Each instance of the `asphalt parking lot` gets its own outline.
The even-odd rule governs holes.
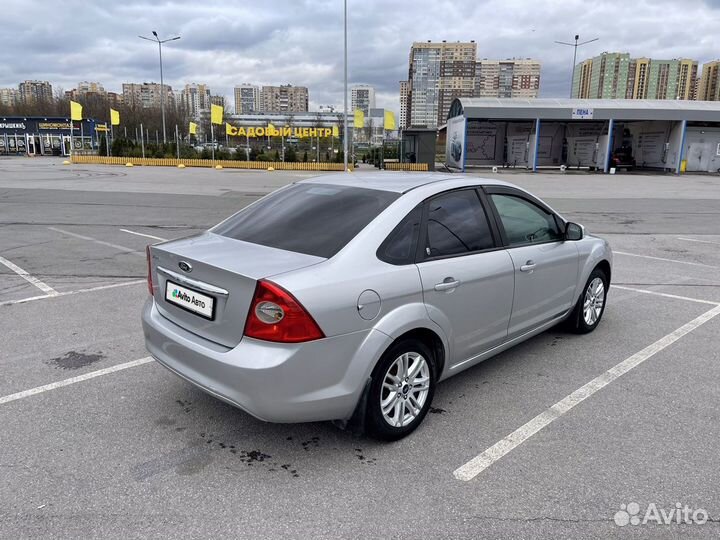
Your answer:
[[[263,194],[310,173],[61,165],[56,159],[0,159],[0,538],[291,537],[464,538],[717,537],[720,533],[720,315],[720,178],[716,176],[617,176],[506,173],[501,176],[540,195],[564,215],[610,240],[617,256],[605,317],[596,332],[582,337],[551,330],[441,384],[425,423],[411,436],[392,445],[355,437],[328,424],[267,425],[197,390],[147,358],[138,314],[146,297],[144,248],[148,242],[185,236],[207,228]],[[623,516],[642,518],[650,504],[667,513],[678,504],[707,512],[705,524],[623,523]]]

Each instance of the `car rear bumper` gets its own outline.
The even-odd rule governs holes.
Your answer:
[[[142,322],[147,349],[156,360],[171,371],[210,394],[239,408],[264,421],[284,423],[348,419],[352,414],[374,364],[391,339],[380,331],[368,330],[297,344],[280,344],[245,338],[234,348],[228,349],[189,332],[162,316],[156,308],[154,300],[148,299],[143,309]]]

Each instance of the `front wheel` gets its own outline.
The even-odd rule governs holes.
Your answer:
[[[604,272],[600,269],[596,267],[590,275],[586,284],[571,315],[567,321],[569,330],[581,334],[592,332],[596,328],[600,321],[604,312],[606,301],[608,285],[608,279]]]
[[[434,357],[431,350],[421,341],[414,339],[406,339],[396,343],[385,352],[374,371],[370,388],[367,413],[368,430],[371,435],[384,440],[397,440],[413,432],[423,420],[429,409],[435,391],[436,375]]]

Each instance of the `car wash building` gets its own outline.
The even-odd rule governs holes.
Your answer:
[[[611,172],[636,169],[676,172],[720,172],[720,102],[656,100],[503,99],[458,98],[450,106],[446,130],[446,162],[449,167],[464,170],[475,167],[517,167],[536,171],[540,168],[575,168]]]
[[[97,148],[98,138],[96,131],[96,121],[88,119],[72,122],[73,131],[71,136],[71,122],[69,118],[59,117],[0,117],[0,155],[43,155],[66,156],[70,154],[71,140],[75,151],[89,151]]]

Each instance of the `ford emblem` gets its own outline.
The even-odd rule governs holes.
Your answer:
[[[178,264],[179,268],[184,271],[188,273],[192,271],[192,267],[188,262],[184,261],[180,261]]]

